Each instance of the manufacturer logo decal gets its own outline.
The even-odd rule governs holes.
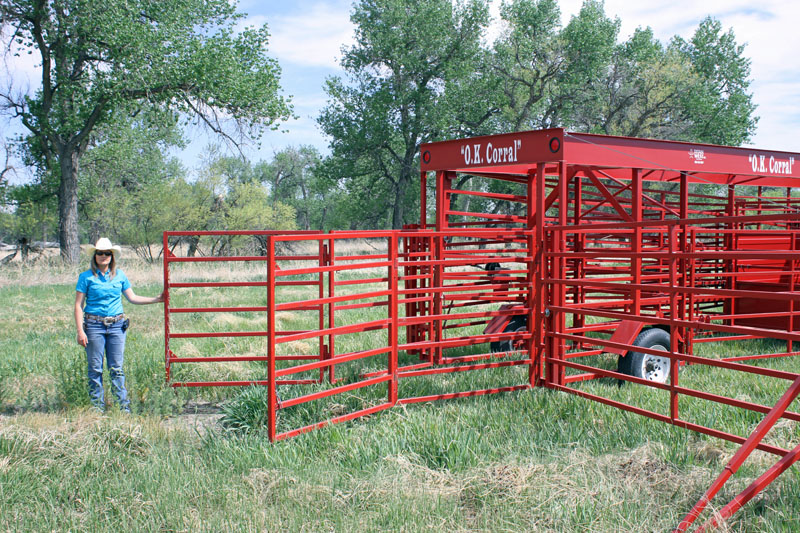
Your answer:
[[[704,150],[696,149],[692,149],[688,152],[691,159],[693,159],[695,164],[703,164],[706,158]]]

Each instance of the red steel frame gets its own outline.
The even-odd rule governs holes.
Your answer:
[[[796,320],[800,268],[800,201],[790,194],[800,178],[793,153],[583,134],[553,129],[426,144],[421,147],[421,223],[401,230],[357,232],[166,232],[164,250],[175,237],[211,235],[255,235],[266,239],[266,255],[192,258],[165,253],[164,275],[167,294],[176,289],[245,286],[265,287],[267,305],[246,307],[172,307],[169,297],[165,306],[165,351],[168,382],[173,364],[244,361],[266,363],[266,380],[172,382],[172,386],[267,385],[269,398],[268,431],[272,441],[386,409],[394,405],[496,393],[542,386],[576,395],[742,445],[720,477],[675,530],[686,531],[751,452],[757,449],[778,455],[781,459],[720,512],[726,519],[800,458],[800,445],[789,451],[764,439],[779,419],[800,420],[800,414],[788,409],[800,392],[800,374],[748,364],[747,360],[794,356],[793,343],[800,340],[800,321]],[[772,407],[679,384],[679,367],[698,364],[792,383]],[[527,378],[523,383],[405,398],[398,388],[402,379],[527,365]],[[264,263],[265,282],[172,282],[171,264],[197,261],[244,261]],[[730,434],[682,416],[680,397],[705,401],[766,415],[750,437]],[[357,390],[373,395],[371,404],[297,428],[278,428],[280,410]],[[252,312],[265,314],[262,332],[171,332],[172,313]],[[178,356],[170,349],[170,338],[265,336],[266,354],[244,356]],[[659,390],[668,396],[668,412],[661,413],[585,390],[583,382],[608,377]],[[606,360],[634,351],[670,358],[670,380],[662,384],[619,373]],[[786,340],[786,352],[709,358],[694,353],[699,344],[762,338]],[[671,333],[668,353],[632,345],[644,327],[662,327]],[[281,312],[316,312],[318,329],[288,330],[281,325]],[[337,254],[337,245],[355,239],[382,243],[376,253],[357,255]],[[293,342],[318,339],[319,350],[313,354],[278,353]],[[311,385],[323,387],[291,397],[280,399],[276,387]],[[435,219],[429,225],[427,185],[429,173],[435,173]],[[293,300],[286,287],[317,287],[317,298]],[[277,253],[287,243],[310,243],[319,253]],[[372,335],[367,349],[340,350],[355,335]],[[365,365],[356,377],[338,379],[337,371],[355,363]],[[512,316],[524,317],[528,328],[518,331],[504,331]],[[487,351],[486,344],[512,341],[513,351]],[[369,307],[381,317],[366,321],[351,312]],[[471,201],[493,206],[492,212],[468,210]],[[517,192],[499,192],[490,184],[507,182]],[[766,196],[764,186],[787,191],[784,197]],[[719,198],[709,186],[728,191]],[[484,185],[464,188],[471,179]],[[384,394],[367,392],[385,387]]]

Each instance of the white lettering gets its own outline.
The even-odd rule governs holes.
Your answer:
[[[793,167],[796,159],[792,156],[785,160],[776,158],[775,156],[771,156],[767,159],[766,155],[751,154],[747,156],[753,171],[754,172],[775,174],[792,175],[793,173]]]
[[[485,157],[482,161],[481,154],[481,150],[482,144],[478,143],[471,144],[465,144],[460,147],[460,152],[463,157],[465,166],[485,164],[493,164],[518,162],[518,152],[522,146],[522,141],[519,139],[513,139],[510,145],[499,147],[495,147],[491,142],[487,144],[485,152]]]
[[[485,153],[485,160],[487,164],[509,163],[518,161],[518,151],[521,146],[521,140],[515,138],[510,146],[496,147],[491,143],[488,142]]]

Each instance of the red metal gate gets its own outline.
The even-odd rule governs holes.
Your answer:
[[[510,338],[525,342],[532,336],[527,333],[497,333],[458,335],[451,333],[481,327],[494,317],[527,311],[532,285],[527,248],[503,248],[496,253],[481,248],[488,241],[504,243],[531,240],[521,231],[494,232],[478,231],[462,232],[341,232],[329,234],[283,234],[259,232],[167,232],[164,236],[166,250],[175,239],[205,237],[265,238],[263,256],[183,257],[172,251],[165,257],[167,379],[174,387],[266,385],[269,390],[268,432],[271,440],[287,438],[312,429],[370,414],[399,403],[410,403],[510,391],[530,387],[529,376],[522,383],[470,390],[457,390],[419,396],[398,397],[398,381],[439,375],[531,365],[527,349],[492,354],[483,345]],[[248,281],[178,279],[177,265],[209,262],[258,264]],[[225,364],[249,363],[256,376],[250,379],[180,379],[173,370],[176,365]],[[205,294],[185,294],[186,289],[216,290],[263,288],[260,305],[209,305]],[[255,318],[256,329],[195,327],[203,321],[185,320],[176,330],[175,316],[250,314]],[[259,346],[247,345],[244,353],[215,354],[213,339],[263,338]],[[307,404],[360,390],[362,395],[352,406],[312,407]],[[499,276],[472,267],[490,261],[522,265]],[[209,354],[191,344],[191,354],[185,354],[186,346],[174,344],[187,339],[205,341]],[[281,420],[278,413],[296,406],[304,406],[306,413]],[[352,251],[354,242],[376,250],[366,254]],[[493,309],[498,301],[519,303],[506,309]],[[287,427],[295,420],[309,421],[299,427]],[[398,336],[402,328],[406,331],[405,343]],[[230,353],[236,346],[224,347]]]
[[[723,516],[734,511],[798,459],[800,445],[772,442],[766,434],[778,419],[800,420],[789,408],[800,390],[797,367],[773,368],[748,362],[798,355],[792,344],[800,339],[797,292],[800,257],[800,200],[791,194],[800,173],[794,166],[795,154],[682,143],[579,134],[554,129],[422,145],[421,152],[421,223],[399,231],[313,233],[217,232],[216,237],[261,238],[258,256],[196,258],[167,254],[165,268],[168,380],[173,379],[172,366],[181,363],[249,362],[259,366],[251,379],[219,379],[221,385],[265,384],[269,391],[269,436],[273,441],[384,409],[393,405],[517,390],[542,385],[743,445],[740,452],[677,529],[686,530],[741,462],[756,448],[780,456],[780,460],[723,511]],[[262,265],[253,282],[174,281],[172,269],[181,263],[228,260]],[[261,327],[251,331],[174,331],[171,316],[198,316],[207,313],[256,313]],[[247,306],[175,304],[179,290],[239,287],[263,287],[263,301]],[[749,401],[696,378],[700,370],[753,375],[773,388],[762,402]],[[180,354],[171,341],[256,336],[265,342],[241,355]],[[699,414],[702,401],[764,418],[753,433],[736,435],[718,429]],[[404,394],[404,380],[428,379],[441,374],[470,375],[481,370],[489,378],[424,395]],[[603,386],[603,380],[648,388],[665,398],[664,411],[627,403],[615,387]],[[427,173],[435,172],[435,218],[428,224]],[[719,351],[728,343],[753,342],[752,354],[727,356]],[[179,238],[200,238],[211,233],[168,232],[165,236],[165,250]],[[185,379],[174,386],[211,385],[212,379]],[[354,251],[353,242],[368,244],[368,252]],[[318,407],[323,399],[342,403]],[[524,380],[513,369],[526,368]],[[782,351],[771,338],[786,342]]]

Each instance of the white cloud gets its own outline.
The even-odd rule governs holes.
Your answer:
[[[281,64],[290,63],[306,67],[323,67],[338,70],[338,60],[341,55],[341,46],[353,44],[353,26],[349,19],[349,11],[324,3],[317,3],[307,10],[286,15],[267,16],[259,15],[248,18],[246,25],[260,25],[267,23],[271,35],[269,47],[270,54],[276,57]]]
[[[0,29],[0,48],[2,54],[2,70],[8,77],[9,82],[13,82],[13,90],[31,93],[36,90],[41,83],[41,56],[33,49],[30,54],[28,49],[19,47],[16,43],[8,43],[11,38],[10,27]]]
[[[708,15],[720,20],[724,31],[732,28],[738,44],[745,44],[744,55],[751,59],[751,89],[754,101],[757,105],[756,114],[761,117],[752,143],[758,147],[777,150],[800,151],[800,147],[791,133],[796,130],[800,121],[800,75],[796,68],[796,57],[800,48],[800,33],[795,26],[800,14],[800,4],[794,0],[760,0],[757,4],[750,0],[707,0],[703,2],[684,0],[631,2],[627,0],[605,0],[606,15],[619,17],[621,21],[620,37],[625,40],[638,27],[651,26],[656,37],[665,43],[676,34],[688,40],[692,36],[698,24]],[[561,0],[562,22],[566,24],[570,17],[578,13],[583,0]]]
[[[800,151],[800,146],[792,134],[800,125],[800,76],[796,69],[796,56],[800,50],[800,33],[794,23],[800,18],[800,2],[793,0],[708,0],[701,2],[694,0],[639,0],[605,0],[605,13],[622,21],[620,39],[626,39],[639,26],[650,26],[658,39],[666,42],[674,35],[690,38],[701,20],[710,15],[720,20],[725,30],[732,27],[738,43],[746,44],[745,55],[752,60],[751,86],[760,119],[753,144],[761,148],[794,151]],[[295,0],[283,3],[242,0],[239,7],[253,14],[242,25],[259,26],[266,23],[271,34],[268,55],[277,58],[283,69],[282,83],[287,94],[292,94],[298,120],[288,121],[281,129],[289,133],[273,132],[266,134],[259,155],[268,157],[273,148],[309,143],[324,149],[326,143],[314,120],[327,100],[323,90],[324,76],[340,72],[338,63],[342,47],[352,45],[354,28],[349,20],[351,4],[348,0]],[[39,85],[38,55],[25,55],[9,62],[9,71],[16,87],[27,84],[34,89]],[[579,11],[583,0],[559,0],[564,25]],[[498,24],[500,0],[491,0],[491,11],[496,22],[489,28],[487,39],[491,40],[499,34]]]

